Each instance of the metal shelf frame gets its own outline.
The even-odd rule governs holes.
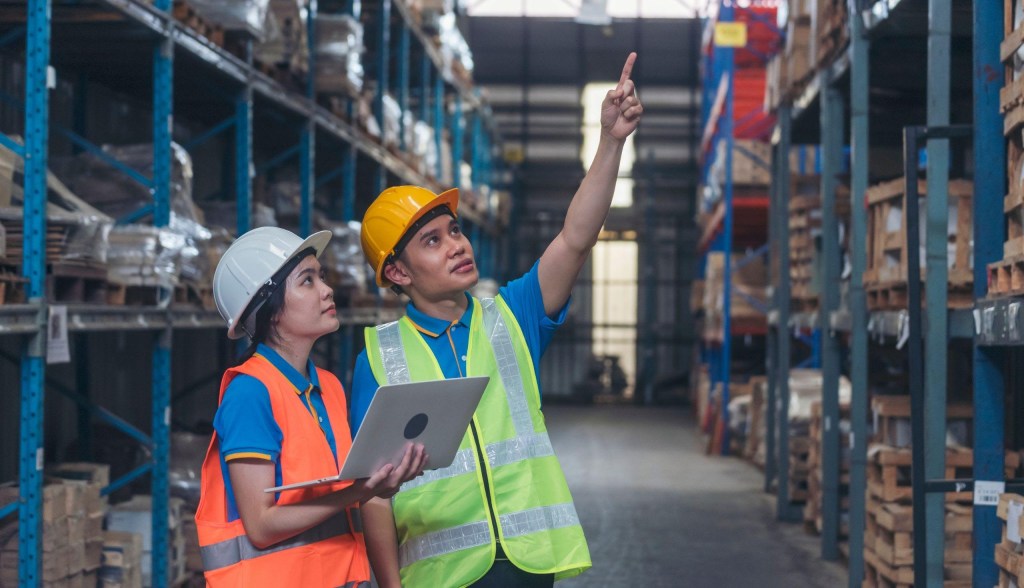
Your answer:
[[[277,109],[296,122],[297,144],[261,167],[265,171],[294,158],[299,166],[301,185],[300,233],[312,233],[315,188],[340,177],[341,198],[332,199],[331,215],[348,221],[355,218],[358,154],[375,163],[382,186],[389,176],[440,191],[440,183],[414,170],[409,164],[315,102],[312,71],[304,94],[289,91],[252,66],[252,41],[246,42],[245,59],[238,59],[175,21],[170,14],[171,1],[100,0],[101,6],[126,16],[129,26],[151,33],[153,176],[147,179],[106,156],[101,149],[73,132],[50,126],[49,88],[52,34],[52,0],[30,0],[27,4],[27,26],[7,40],[25,36],[24,145],[4,136],[0,140],[24,160],[24,244],[22,264],[28,303],[0,306],[0,335],[22,336],[25,342],[20,358],[19,502],[0,512],[3,516],[17,510],[19,525],[19,585],[40,586],[42,567],[42,503],[46,330],[49,307],[45,291],[46,177],[51,127],[151,189],[154,201],[120,222],[137,221],[151,216],[154,226],[166,226],[170,218],[171,152],[175,82],[173,73],[175,58],[197,60],[206,66],[194,75],[216,78],[234,89],[225,98],[233,114],[184,143],[191,149],[222,133],[232,133],[234,194],[238,234],[252,228],[253,123],[259,108]],[[152,576],[154,588],[167,586],[168,488],[171,412],[171,340],[175,329],[221,330],[223,322],[215,312],[172,306],[165,308],[68,305],[68,327],[70,332],[145,331],[152,333],[151,433],[146,435],[110,411],[93,405],[88,398],[73,396],[83,411],[109,422],[151,449],[152,460],[109,485],[107,493],[149,473],[153,498]],[[445,129],[454,137],[454,177],[457,185],[465,141],[469,141],[474,185],[489,186],[499,162],[494,150],[501,141],[490,111],[479,95],[458,80],[444,80],[441,56],[428,37],[413,22],[403,3],[395,3],[400,20],[397,38],[388,38],[390,18],[383,20],[383,44],[377,57],[383,64],[378,101],[391,83],[403,108],[408,109],[410,92],[409,57],[412,38],[422,46],[420,118],[432,123],[439,148]],[[495,212],[488,207],[484,215],[466,206],[459,215],[472,227],[483,276],[497,269]],[[342,366],[348,365],[356,326],[396,319],[402,309],[346,309],[340,312]],[[341,147],[342,167],[319,175],[315,162],[317,138],[326,139],[325,148]],[[311,61],[314,57],[316,1],[309,1],[306,8]],[[388,67],[388,53],[396,53],[402,65],[392,77]],[[471,136],[467,140],[464,103],[469,106]],[[384,13],[390,12],[391,0],[379,0]],[[445,117],[447,99],[452,103],[452,115]],[[347,106],[350,115],[355,111],[351,99]],[[432,114],[427,102],[433,96]]]
[[[723,252],[723,335],[721,343],[705,341],[702,359],[708,366],[711,390],[720,385],[723,428],[720,451],[724,455],[728,455],[730,445],[727,407],[730,401],[729,387],[732,355],[732,339],[734,335],[766,335],[762,329],[752,332],[739,332],[733,328],[731,313],[732,273],[756,257],[767,255],[769,246],[758,243],[759,247],[734,266],[732,259],[736,205],[732,173],[733,152],[735,148],[734,93],[735,74],[737,67],[735,49],[727,46],[715,46],[711,58],[705,55],[703,59],[702,139],[700,144],[703,161],[702,175],[707,176],[714,158],[710,153],[719,141],[725,142],[723,196],[716,208],[715,220],[700,244],[701,253],[706,263],[706,253],[710,250]],[[746,9],[729,2],[722,2],[716,22],[728,23],[738,19],[738,12]],[[762,195],[752,206],[763,208],[766,203]],[[714,21],[708,27],[709,40],[713,36]],[[769,162],[759,162],[764,166],[769,167]],[[754,56],[766,60],[768,56]],[[767,314],[769,307],[762,310]],[[756,302],[748,297],[748,302]],[[768,26],[775,26],[759,21]]]
[[[842,143],[828,127],[844,129],[843,90],[848,76],[851,193],[856,203],[869,185],[869,75],[872,69],[871,43],[889,38],[907,26],[928,40],[927,128],[937,130],[950,125],[951,36],[959,33],[951,22],[952,4],[949,0],[929,0],[927,19],[920,0],[881,0],[855,3],[857,10],[849,19],[850,43],[848,50],[791,105],[780,106],[777,127],[773,136],[772,255],[777,255],[781,277],[773,296],[768,410],[779,407],[767,420],[769,458],[765,471],[765,491],[777,480],[777,517],[791,520],[795,515],[786,497],[788,376],[792,327],[808,327],[815,318],[826,337],[822,358],[825,365],[823,420],[836,422],[835,384],[828,367],[833,352],[829,343],[838,332],[849,347],[849,372],[852,385],[850,497],[864,497],[866,486],[868,402],[868,345],[870,339],[914,346],[925,381],[916,384],[920,406],[913,421],[918,433],[917,485],[931,494],[914,513],[929,532],[917,534],[915,580],[924,586],[942,582],[942,497],[942,478],[945,380],[926,376],[947,361],[948,339],[973,338],[974,417],[974,480],[999,488],[1003,483],[1005,346],[1024,345],[1024,321],[1021,317],[1022,298],[987,300],[986,266],[1002,257],[1003,227],[1002,199],[982,196],[1005,193],[1005,148],[999,104],[1000,76],[985,76],[983,72],[1000,71],[999,46],[1003,33],[1003,14],[995,3],[973,3],[973,126],[970,133],[974,148],[974,279],[975,309],[947,311],[945,244],[949,148],[941,132],[928,134],[928,195],[928,222],[921,231],[927,234],[929,269],[924,290],[927,305],[911,328],[909,312],[868,312],[862,276],[866,265],[866,212],[863,206],[852,206],[850,256],[852,271],[846,308],[837,308],[826,299],[838,294],[838,279],[823,278],[822,310],[816,316],[789,314],[787,201],[789,192],[787,159],[795,119],[820,108],[820,132],[825,150],[823,177],[823,229],[825,245],[835,242],[827,236],[834,217],[828,176],[836,174],[831,150]],[[990,586],[999,580],[992,553],[1001,533],[994,505],[981,500],[975,490],[973,584]],[[849,586],[860,586],[864,578],[864,500],[850,500]],[[838,505],[830,499],[830,481],[839,469],[828,453],[838,439],[829,439],[826,425],[823,459],[824,492],[822,554],[826,559],[836,553],[831,523],[838,514]],[[917,172],[916,157],[905,156],[914,160],[904,175]]]

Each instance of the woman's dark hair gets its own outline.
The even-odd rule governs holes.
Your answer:
[[[285,280],[299,263],[308,256],[316,254],[315,248],[310,247],[298,253],[276,272],[271,279],[271,284],[262,287],[241,317],[240,322],[245,322],[255,305],[259,304],[260,300],[266,299],[255,311],[255,325],[249,345],[239,358],[235,367],[248,361],[255,353],[259,344],[265,342],[271,333],[272,319],[284,308],[286,291]]]

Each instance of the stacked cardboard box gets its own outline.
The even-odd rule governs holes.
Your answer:
[[[83,575],[88,586],[95,586],[97,573],[101,565],[103,545],[103,522],[109,507],[107,498],[101,494],[101,490],[109,485],[110,465],[85,462],[65,462],[54,467],[47,472],[52,479],[60,478],[71,488],[78,487],[83,494],[84,510],[76,523],[83,527],[81,542],[84,549]]]
[[[104,533],[102,566],[99,573],[100,584],[101,588],[143,588],[143,566],[142,555],[143,537],[140,533],[119,531],[108,531]]]
[[[40,579],[43,585],[58,588],[82,586],[87,575],[85,569],[87,565],[85,549],[86,496],[84,484],[66,484],[58,482],[44,484],[42,495],[42,532],[41,545],[42,571]],[[16,516],[12,516],[0,524],[0,586],[14,586],[19,584],[19,525]],[[15,486],[0,487],[0,505],[6,505],[19,500],[19,489]],[[88,576],[95,578],[93,573]]]
[[[107,530],[139,534],[142,538],[141,557],[141,580],[143,586],[152,586],[152,498],[147,495],[136,495],[131,500],[114,506],[107,515]],[[182,508],[184,501],[172,496],[169,500],[168,575],[168,582],[173,585],[183,580],[186,574],[186,545],[182,524]]]
[[[184,557],[185,573],[190,579],[198,581],[202,586],[203,574],[203,567],[201,554],[199,546],[197,529],[195,521],[195,512],[184,506],[182,513],[182,535],[184,539]]]

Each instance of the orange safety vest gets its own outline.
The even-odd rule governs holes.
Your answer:
[[[370,573],[358,507],[352,507],[308,530],[265,549],[259,549],[249,541],[241,520],[228,521],[228,502],[222,472],[218,437],[214,432],[202,469],[202,491],[196,521],[207,586],[216,587],[340,586],[353,587],[369,586]],[[226,371],[221,383],[219,403],[232,379],[241,373],[254,377],[267,387],[274,417],[283,434],[280,456],[282,485],[338,474],[351,445],[344,391],[340,383],[331,373],[317,369],[323,399],[335,437],[338,461],[333,455],[325,436],[287,378],[265,358],[255,355],[241,365]],[[277,505],[300,503],[346,487],[352,482],[341,483],[279,493]]]

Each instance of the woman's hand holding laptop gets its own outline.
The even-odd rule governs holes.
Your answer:
[[[401,460],[397,465],[386,464],[369,477],[356,480],[353,485],[357,488],[361,485],[365,495],[363,502],[377,496],[388,500],[395,495],[404,483],[421,475],[429,457],[421,443],[407,443],[406,447]]]

